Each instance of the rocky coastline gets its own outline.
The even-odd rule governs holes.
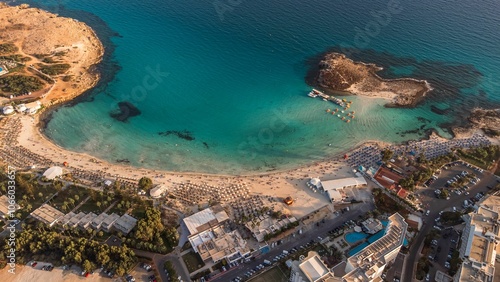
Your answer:
[[[474,131],[480,130],[489,137],[496,138],[500,137],[500,109],[489,109],[475,108],[471,113],[468,118],[469,124],[465,126],[453,128],[453,132],[455,136],[460,136],[469,134]]]
[[[26,4],[15,6],[10,6],[0,1],[0,32],[0,42],[13,44],[18,47],[17,53],[26,58],[25,66],[51,65],[46,63],[68,64],[69,68],[63,73],[50,76],[54,83],[48,92],[40,98],[45,108],[71,100],[95,86],[100,79],[100,75],[95,66],[102,60],[104,53],[104,47],[92,28],[84,23],[74,19],[62,17],[44,10],[33,8]]]

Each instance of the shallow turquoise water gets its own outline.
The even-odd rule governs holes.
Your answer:
[[[383,107],[384,101],[374,99],[362,104],[357,97],[352,97],[356,118],[349,125],[324,112],[333,105],[305,96],[310,88],[304,81],[312,58],[332,47],[353,46],[360,42],[359,31],[370,25],[375,15],[388,10],[388,1],[274,1],[244,1],[219,15],[211,1],[107,1],[69,1],[57,10],[59,14],[88,19],[84,11],[94,14],[120,35],[112,38],[115,48],[111,59],[121,66],[120,71],[104,69],[105,75],[114,76],[111,81],[94,92],[91,101],[60,109],[54,113],[44,132],[56,143],[68,149],[87,152],[107,160],[128,159],[132,165],[170,170],[236,174],[294,167],[343,151],[367,139],[399,142],[422,137],[428,129],[434,129],[444,136],[450,136],[446,129],[450,124],[463,121],[468,110],[475,106],[494,106],[500,99],[500,87],[496,79],[500,74],[500,38],[496,35],[500,24],[495,12],[500,10],[500,3],[490,0],[479,5],[446,1],[401,1],[402,12],[390,13],[390,22],[380,28],[377,35],[362,43],[361,52],[350,54],[353,58],[382,65],[386,77],[409,76],[429,80],[435,89],[424,103],[413,109],[392,109]],[[125,122],[116,121],[108,115],[122,101],[129,101],[142,112]],[[173,134],[162,136],[157,133],[169,131],[187,131],[195,140],[188,141]],[[445,116],[431,112],[431,105],[441,109],[450,109]],[[103,23],[92,20],[87,22],[97,30],[103,29]]]

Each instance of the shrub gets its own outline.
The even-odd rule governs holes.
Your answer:
[[[16,47],[13,43],[2,43],[4,44],[0,44],[0,54],[13,53],[18,51],[17,45]]]
[[[18,75],[9,75],[11,76],[0,77],[0,87],[3,92],[14,93],[23,93],[27,92],[36,91],[42,89],[44,84],[41,80],[37,78],[32,76]]]
[[[48,75],[57,75],[65,73],[70,67],[70,65],[68,64],[55,64],[51,65],[38,65],[39,70],[44,73]]]

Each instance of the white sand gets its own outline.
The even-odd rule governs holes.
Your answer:
[[[165,184],[170,187],[174,183],[186,182],[197,183],[205,182],[211,185],[221,185],[237,181],[241,181],[247,184],[252,194],[266,195],[284,198],[290,196],[296,199],[296,203],[288,208],[294,217],[300,218],[326,205],[330,204],[327,198],[322,194],[314,193],[306,187],[305,183],[312,177],[323,177],[327,178],[338,177],[345,177],[353,175],[350,168],[338,157],[308,165],[297,169],[256,175],[238,176],[216,175],[196,173],[181,173],[132,167],[119,164],[113,164],[100,160],[92,162],[96,158],[89,155],[66,150],[57,146],[45,138],[36,127],[37,119],[30,116],[21,116],[22,129],[18,139],[19,145],[58,163],[68,162],[70,167],[74,167],[91,171],[103,170],[114,176],[129,177],[137,180],[144,176],[150,177],[157,184]]]

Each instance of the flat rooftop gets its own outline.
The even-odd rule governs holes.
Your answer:
[[[31,216],[45,223],[50,224],[54,223],[55,221],[64,216],[64,215],[65,214],[58,210],[47,204],[44,204],[30,214],[32,215]]]
[[[300,270],[306,275],[311,282],[317,281],[321,278],[329,273],[329,269],[326,266],[317,255],[315,255],[310,258],[304,261],[300,264],[299,265]]]
[[[106,227],[107,226],[112,225],[116,220],[120,218],[120,216],[114,213],[112,213],[103,220],[102,225]]]
[[[201,211],[183,219],[183,220],[187,227],[191,235],[201,232],[219,224],[220,223],[230,218],[225,211],[219,206],[213,206],[215,207],[205,209]]]
[[[214,261],[218,261],[222,259],[239,253],[243,255],[250,252],[246,240],[243,239],[237,230],[231,231],[226,231],[223,226],[219,225],[203,232],[193,235],[188,238],[193,248],[194,248],[204,261],[211,259]]]
[[[469,281],[494,282],[494,268],[488,267],[482,267],[480,264],[467,262],[463,262],[459,271],[456,275],[458,278],[457,282],[471,282]]]
[[[364,177],[362,176],[357,176],[359,177],[354,177],[335,179],[333,180],[321,181],[322,186],[325,191],[340,189],[342,189],[348,187],[353,187],[363,185],[367,185],[367,183]]]

